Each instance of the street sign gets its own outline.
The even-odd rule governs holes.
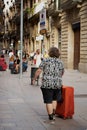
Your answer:
[[[43,35],[40,35],[36,37],[36,41],[44,40],[43,39]]]
[[[40,34],[42,34],[46,33],[46,9],[42,9],[40,13]]]
[[[46,29],[42,29],[41,31],[40,29],[40,34],[43,35],[47,33],[47,30]]]

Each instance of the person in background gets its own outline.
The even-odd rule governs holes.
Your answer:
[[[9,57],[10,59],[12,55],[14,55],[13,51],[11,49],[9,52]]]
[[[27,71],[28,65],[28,61],[26,56],[24,56],[22,60],[23,72]]]
[[[7,69],[7,65],[4,55],[2,55],[4,54],[0,55],[0,71],[5,71]]]
[[[49,55],[48,54],[46,49],[43,56],[44,58],[48,58]]]
[[[31,52],[29,58],[30,56],[31,65],[33,65],[33,61],[35,53],[33,51]]]
[[[14,64],[15,57],[16,56],[12,55],[11,56],[9,59],[9,69],[11,69],[12,68]]]
[[[40,49],[38,49],[37,48],[36,53],[34,57],[36,67],[39,67],[40,63],[41,63],[42,55],[40,52]]]
[[[19,73],[20,65],[20,60],[18,55],[16,55],[16,59],[14,60],[15,68],[16,72]]]
[[[5,49],[1,50],[3,51],[3,55],[5,55]]]
[[[62,76],[64,72],[64,67],[63,63],[60,59],[59,57],[60,55],[59,49],[55,47],[53,47],[49,49],[49,56],[48,58],[44,58],[40,64],[38,70],[37,70],[33,79],[33,83],[34,85],[35,81],[42,71],[42,82],[41,89],[43,97],[44,103],[46,104],[46,108],[48,115],[49,119],[48,122],[53,123],[51,124],[55,123],[55,112],[57,104],[58,92],[59,88],[60,90],[62,86]]]

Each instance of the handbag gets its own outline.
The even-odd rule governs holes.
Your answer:
[[[58,103],[62,103],[63,102],[62,91],[62,86],[59,90],[58,88],[58,92],[57,101]]]

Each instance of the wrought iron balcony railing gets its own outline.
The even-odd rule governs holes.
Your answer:
[[[48,3],[48,15],[50,16],[55,15],[61,12],[61,0],[50,0],[52,1]]]
[[[82,2],[82,0],[61,0],[61,8],[64,10],[66,10],[76,6],[77,4]]]

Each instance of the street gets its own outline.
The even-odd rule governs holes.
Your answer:
[[[9,69],[6,71],[0,72],[0,130],[87,130],[87,74],[83,73],[78,72],[80,71],[74,70],[65,70],[65,72],[63,76],[63,84],[67,86],[71,86],[74,87],[74,91],[75,97],[74,95],[75,107],[75,112],[72,119],[68,119],[64,120],[60,118],[56,117],[56,120],[54,125],[44,123],[44,119],[45,120],[48,118],[44,103],[43,102],[42,95],[40,89],[40,84],[41,84],[40,82],[38,87],[37,85],[32,86],[30,83],[31,79],[30,78],[30,73],[31,67],[29,64],[28,71],[23,73],[22,77],[20,79],[20,74],[11,74]]]

